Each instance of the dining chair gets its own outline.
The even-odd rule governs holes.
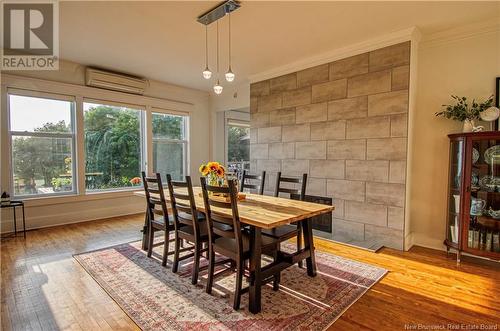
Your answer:
[[[204,214],[197,211],[194,196],[192,182],[190,176],[185,176],[185,181],[176,181],[172,180],[171,175],[167,173],[167,180],[172,208],[175,236],[174,260],[172,270],[175,274],[178,270],[179,262],[189,258],[194,257],[191,281],[193,285],[197,284],[200,269],[199,267],[201,254],[208,251],[208,232]],[[192,244],[194,246],[181,249],[182,239]],[[180,256],[180,252],[192,250],[190,254]]]
[[[264,193],[264,189],[266,173],[264,170],[260,175],[249,174],[246,170],[243,170],[240,183],[240,192],[243,192],[245,188],[246,189],[252,189],[257,190],[258,194],[263,195]],[[259,184],[253,184],[249,181],[259,181]]]
[[[245,261],[250,259],[250,242],[248,233],[242,230],[240,222],[237,201],[238,197],[236,182],[229,179],[227,187],[222,187],[210,186],[206,184],[206,179],[202,177],[201,182],[207,222],[208,226],[209,246],[209,255],[208,278],[206,288],[206,292],[210,294],[212,290],[214,278],[215,253],[228,257],[236,262],[236,280],[233,307],[237,311],[239,308],[242,294],[248,291],[248,287],[242,289],[242,284],[245,267]],[[279,244],[275,239],[262,236],[262,253],[271,256],[276,256],[277,249]],[[274,280],[276,289],[277,283],[280,275],[276,274],[271,278],[264,281]]]
[[[169,253],[169,243],[173,241],[169,239],[170,231],[174,231],[174,225],[168,216],[167,204],[165,199],[161,177],[159,173],[156,173],[155,176],[148,177],[145,172],[142,172],[143,185],[145,191],[147,207],[148,229],[148,247],[147,256],[151,257],[153,249],[153,246],[155,247],[163,244],[162,266],[166,266],[167,258],[172,252]],[[153,245],[154,237],[156,231],[164,231],[164,241]],[[156,216],[160,216],[157,219]]]
[[[294,194],[299,196],[299,200],[304,201],[306,194],[307,175],[305,172],[301,178],[289,177],[285,177],[281,175],[281,172],[278,172],[276,182],[274,196],[279,197],[281,193],[289,194],[290,198]],[[285,225],[271,229],[263,229],[262,234],[273,238],[279,241],[280,243],[295,237],[297,241],[297,251],[302,250],[302,230],[300,222],[295,224]],[[283,187],[282,183],[289,183],[300,186],[300,188],[287,188]],[[298,262],[299,267],[303,266],[302,260]]]

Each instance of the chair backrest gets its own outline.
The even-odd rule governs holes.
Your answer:
[[[308,174],[304,173],[301,178],[289,177],[282,177],[281,172],[277,172],[277,177],[274,197],[278,197],[280,193],[287,193],[291,195],[293,194],[297,194],[300,196],[300,200],[304,201],[306,191],[307,175]],[[300,185],[300,189],[292,188],[288,188],[282,187],[282,183],[291,183]]]
[[[237,196],[238,194],[235,180],[228,180],[228,187],[222,187],[207,185],[205,177],[200,177],[205,208],[205,212],[207,221],[209,238],[210,242],[214,242],[216,236],[236,239],[239,254],[241,253],[243,248],[242,243],[242,236],[238,210],[237,203]],[[221,214],[221,213],[217,211],[229,212],[231,216]],[[233,230],[223,230],[229,226]]]
[[[165,224],[167,227],[168,223],[168,214],[166,200],[164,194],[162,182],[160,174],[156,173],[154,176],[148,177],[145,172],[142,172],[143,185],[144,187],[146,198],[148,215],[150,220],[155,220],[155,215],[158,215],[164,218]]]
[[[258,191],[258,194],[263,195],[264,191],[265,180],[266,172],[264,171],[259,175],[250,174],[245,170],[243,170],[241,179],[240,184],[240,192],[243,192],[245,188],[250,189],[254,189]],[[251,183],[252,179],[254,181],[259,181],[259,184],[253,184]]]
[[[191,178],[190,176],[185,176],[185,181],[176,181],[172,180],[171,175],[167,173],[167,180],[174,221],[174,225],[176,232],[180,229],[182,225],[192,226],[194,229],[195,236],[198,236],[200,232],[195,201],[194,196]]]

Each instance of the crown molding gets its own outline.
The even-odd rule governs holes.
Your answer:
[[[500,20],[496,18],[488,20],[465,25],[458,26],[453,28],[426,35],[421,39],[421,47],[424,48],[439,46],[448,43],[471,38],[490,33],[500,33]]]
[[[410,41],[418,43],[421,37],[421,34],[417,27],[413,27],[397,31],[344,47],[332,50],[310,57],[306,58],[281,66],[275,68],[248,76],[250,83],[252,83],[268,79],[305,69],[337,60],[367,52],[399,43],[407,41]]]

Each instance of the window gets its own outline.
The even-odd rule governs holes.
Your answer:
[[[87,191],[93,191],[125,188],[140,185],[139,180],[143,168],[142,139],[142,110],[125,107],[94,103],[84,102],[83,106],[84,112],[85,173],[85,186]]]
[[[234,172],[239,172],[244,169],[249,170],[250,164],[250,127],[248,122],[241,121],[229,120],[227,123],[227,154],[228,168]]]
[[[186,173],[187,166],[188,130],[188,118],[185,116],[174,115],[154,112],[152,115],[152,128],[153,150],[153,171],[161,173],[162,175],[169,174],[176,180],[183,180]]]
[[[27,96],[8,93],[8,97],[12,160],[12,180],[14,196],[39,196],[69,193],[74,193],[76,189],[74,172],[74,102],[69,100],[62,100],[51,98]]]

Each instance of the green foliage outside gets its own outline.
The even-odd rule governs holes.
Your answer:
[[[237,126],[229,126],[228,131],[228,162],[234,162],[249,161],[250,158],[249,153],[249,128]]]

